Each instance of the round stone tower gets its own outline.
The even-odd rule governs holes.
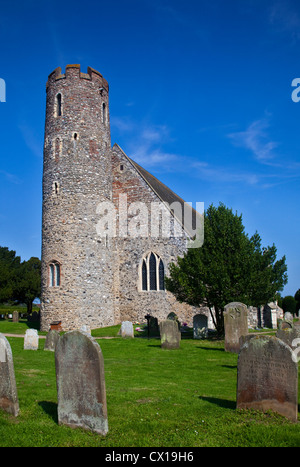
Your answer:
[[[113,259],[111,239],[97,236],[97,206],[102,202],[112,200],[111,152],[108,95],[108,83],[99,72],[89,67],[86,74],[80,71],[80,65],[68,65],[63,75],[59,67],[49,75],[47,86],[43,179],[42,263],[41,330],[48,330],[52,321],[61,321],[62,330],[74,329],[86,324],[93,328],[114,324],[113,287]]]

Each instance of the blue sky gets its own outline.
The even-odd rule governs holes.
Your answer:
[[[300,258],[299,186],[300,178],[300,103],[292,100],[292,81],[300,76],[300,0],[89,0],[85,1],[0,0],[0,40],[1,46],[0,77],[6,82],[6,102],[0,102],[0,179],[1,183],[0,226],[0,245],[15,250],[24,261],[33,256],[40,257],[41,237],[42,158],[45,110],[45,85],[49,74],[60,65],[63,71],[67,64],[79,63],[84,73],[89,65],[101,72],[110,84],[110,111],[112,144],[117,142],[125,152],[189,202],[204,202],[204,207],[221,202],[241,214],[247,232],[250,236],[257,230],[264,246],[276,244],[279,258],[286,254],[289,280],[282,295],[294,294],[300,286],[299,270]]]

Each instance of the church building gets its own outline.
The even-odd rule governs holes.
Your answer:
[[[173,311],[181,321],[191,324],[199,309],[177,302],[174,296],[165,289],[165,276],[168,272],[169,264],[184,253],[192,242],[198,241],[198,247],[204,239],[197,237],[202,217],[170,189],[133,160],[115,143],[111,148],[108,83],[99,72],[89,67],[86,73],[81,72],[80,65],[67,65],[64,74],[59,67],[49,75],[47,85],[43,178],[42,267],[41,329],[47,331],[53,321],[61,321],[62,330],[76,329],[84,325],[95,328],[117,324],[125,320],[141,322],[148,313],[159,320],[164,319]]]

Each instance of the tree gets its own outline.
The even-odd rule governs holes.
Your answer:
[[[296,307],[297,303],[294,297],[292,296],[285,296],[282,301],[282,308],[284,311],[285,312],[289,312],[294,315],[296,311]]]
[[[30,313],[32,312],[32,304],[35,298],[40,297],[41,291],[41,261],[37,257],[32,257],[27,261],[22,262],[19,268],[18,272],[18,276],[16,286],[15,294],[14,296],[16,300],[27,305],[27,312]]]
[[[14,296],[18,270],[20,266],[20,257],[16,256],[16,252],[5,247],[0,247],[0,303],[6,302],[14,299]]]
[[[245,232],[241,215],[233,214],[232,210],[220,203],[219,207],[210,206],[204,214],[204,245],[200,248],[190,248],[182,257],[177,257],[177,264],[171,263],[169,270],[169,277],[166,277],[166,288],[175,295],[178,300],[196,306],[208,306],[219,336],[223,335],[224,331],[223,311],[226,304],[233,301],[239,301],[249,305],[261,305],[275,299],[276,292],[282,290],[287,281],[285,257],[276,262],[276,255],[277,251],[275,245],[262,249],[260,237],[257,232],[250,238]],[[213,306],[215,310],[213,314]]]
[[[296,306],[295,313],[298,314],[300,307],[300,289],[298,289],[294,296],[294,298],[296,301]]]

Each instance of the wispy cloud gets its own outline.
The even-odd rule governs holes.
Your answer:
[[[26,145],[33,154],[37,157],[42,157],[43,155],[43,145],[42,140],[40,135],[38,136],[35,132],[28,124],[24,123],[18,125]]]
[[[258,174],[245,171],[237,171],[220,166],[211,165],[205,162],[196,162],[192,165],[196,176],[208,182],[219,183],[242,183],[253,186],[260,183],[260,178]]]
[[[6,179],[8,181],[14,184],[21,184],[22,182],[18,176],[9,172],[8,172],[4,170],[0,170],[0,174],[4,176]]]
[[[181,156],[164,150],[164,146],[171,141],[170,130],[166,125],[158,125],[141,122],[135,122],[129,119],[124,118],[114,117],[111,121],[112,128],[116,130],[124,141],[126,145],[125,152],[128,151],[128,156],[132,158],[138,163],[143,164],[149,167],[162,165],[167,166],[172,161],[178,160]]]
[[[257,161],[263,164],[273,166],[278,165],[274,160],[276,154],[274,150],[278,147],[279,143],[271,139],[267,131],[270,126],[268,119],[264,117],[264,119],[257,120],[251,123],[245,131],[237,132],[228,134],[228,137],[232,140],[233,144],[238,146],[243,147],[250,151]]]
[[[269,14],[269,22],[278,32],[288,34],[290,35],[293,41],[300,41],[300,15],[295,6],[290,0],[278,0],[270,7]]]

